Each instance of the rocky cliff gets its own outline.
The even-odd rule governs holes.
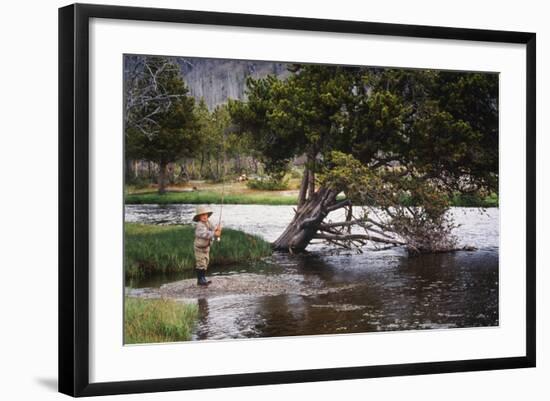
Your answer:
[[[242,100],[245,96],[246,79],[249,75],[255,78],[264,77],[269,74],[284,78],[290,74],[285,63],[258,61],[248,61],[224,59],[177,57],[168,58],[179,65],[184,79],[192,95],[198,100],[203,98],[210,109],[226,102],[228,98],[238,99]],[[139,61],[144,56],[126,55],[125,60],[125,70]]]

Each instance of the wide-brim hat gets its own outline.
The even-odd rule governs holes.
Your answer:
[[[208,218],[209,217],[213,214],[213,212],[210,207],[201,205],[197,207],[195,215],[193,218],[193,221],[197,222],[199,220],[199,216],[203,214],[208,214]]]

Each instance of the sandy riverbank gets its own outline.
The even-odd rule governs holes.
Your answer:
[[[189,299],[208,298],[227,296],[272,296],[286,294],[305,296],[327,294],[353,288],[358,284],[346,284],[326,286],[323,281],[315,277],[304,278],[303,276],[295,274],[280,274],[268,275],[247,273],[235,275],[224,275],[209,277],[213,283],[207,287],[198,287],[195,279],[186,279],[163,285],[159,288],[126,289],[126,295],[131,297],[150,298],[167,298],[184,301]]]

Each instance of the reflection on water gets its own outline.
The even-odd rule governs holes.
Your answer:
[[[359,285],[340,291],[319,295],[304,296],[292,294],[258,297],[241,295],[198,300],[199,306],[207,303],[208,309],[201,308],[201,321],[196,334],[196,339],[212,339],[306,335],[439,328],[498,326],[498,253],[491,252],[459,252],[452,254],[439,254],[410,258],[405,256],[367,257],[360,255],[343,258],[340,263],[313,256],[291,257],[297,260],[294,265],[288,264],[289,255],[276,255],[274,259],[283,261],[282,273],[295,274],[297,280],[321,279],[323,286],[334,286],[352,283]]]
[[[451,211],[462,226],[457,231],[461,243],[478,247],[478,251],[435,254],[409,257],[399,248],[353,255],[332,255],[319,247],[312,247],[314,252],[304,255],[276,254],[264,261],[252,264],[209,269],[213,280],[219,275],[229,275],[238,280],[240,274],[247,272],[265,274],[284,274],[305,285],[319,285],[325,288],[354,284],[338,291],[311,295],[299,295],[291,293],[268,296],[249,296],[245,294],[197,299],[200,320],[193,339],[216,339],[326,334],[421,329],[494,326],[499,324],[498,223],[499,218],[498,209],[489,209],[482,215],[475,209],[457,209]],[[224,225],[264,236],[267,240],[273,240],[281,232],[292,217],[292,209],[286,206],[224,205]],[[168,207],[152,206],[126,206],[126,220],[168,224],[189,222],[194,211],[194,205],[173,205]],[[182,274],[129,284],[135,287],[152,287],[189,277]]]

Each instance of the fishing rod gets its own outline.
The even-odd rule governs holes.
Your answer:
[[[220,214],[218,223],[218,227],[221,227],[222,216],[223,210],[224,201],[225,189],[225,175],[226,161],[225,142],[225,138],[226,134],[224,131],[223,136],[222,146],[223,158],[222,183],[222,192],[220,208]],[[220,242],[221,240],[221,236],[217,236],[217,241]]]
[[[224,198],[225,190],[225,183],[222,177],[222,192],[220,208],[220,214],[218,224],[218,226],[221,226],[222,215],[223,211]],[[218,242],[222,241],[221,240],[221,236],[218,236],[217,239]]]

